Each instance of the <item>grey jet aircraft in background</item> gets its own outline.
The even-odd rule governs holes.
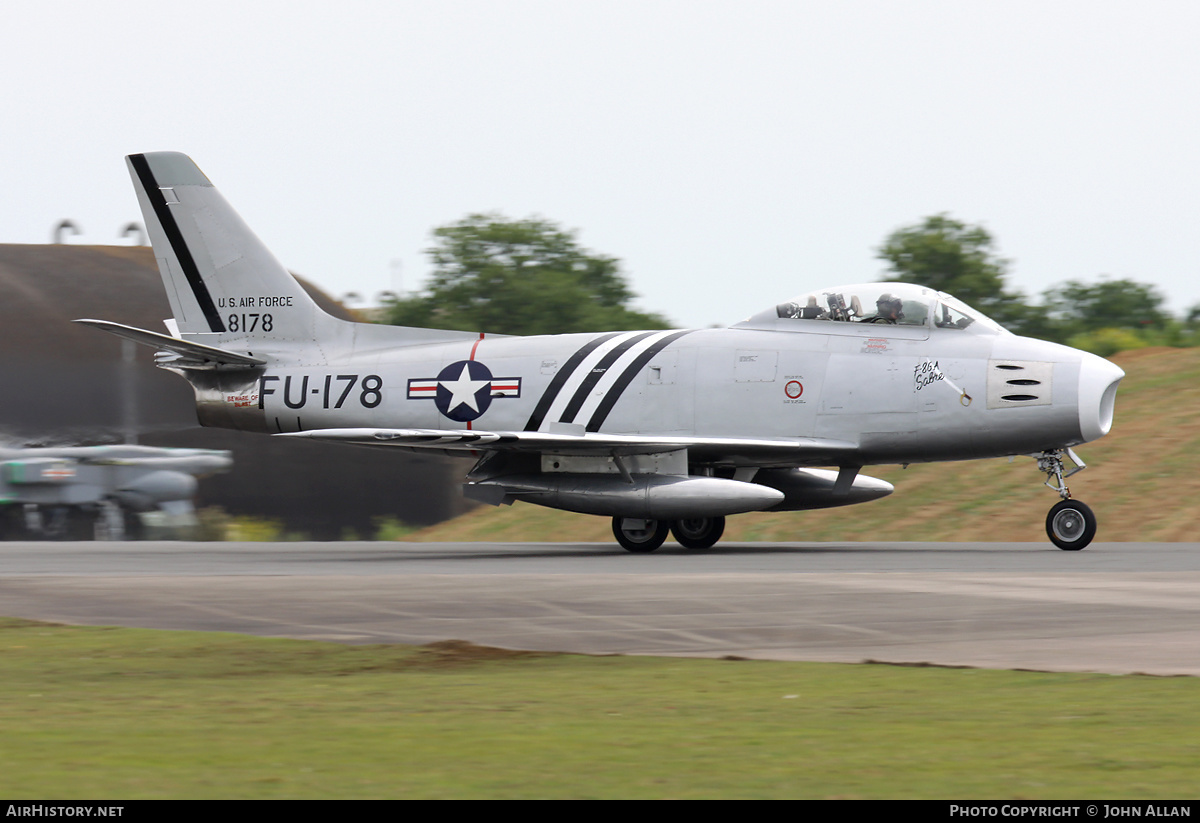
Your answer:
[[[720,539],[728,515],[759,510],[790,511],[861,503],[891,494],[893,485],[858,473],[865,466],[1031,454],[1060,498],[1046,518],[1047,535],[1062,550],[1082,550],[1096,534],[1096,516],[1071,496],[1064,479],[1085,466],[1070,449],[1108,433],[1122,370],[1102,358],[1057,344],[1014,335],[952,296],[913,284],[875,283],[815,289],[727,328],[593,333],[520,337],[354,323],[321,312],[187,155],[164,152],[131,155],[127,161],[172,310],[165,335],[99,320],[79,321],[156,348],[158,365],[184,376],[193,386],[202,425],[380,447],[441,450],[476,460],[463,485],[467,497],[496,505],[521,501],[612,518],[615,539],[630,552],[653,552],[670,533],[686,548],[707,549]]]
[[[158,511],[170,514],[192,513],[199,477],[228,471],[232,464],[231,452],[202,449],[161,448],[127,444],[123,445],[10,448],[0,447],[0,539],[28,539],[32,537],[72,540],[91,540],[99,533],[108,540],[138,538],[145,532],[139,514]]]

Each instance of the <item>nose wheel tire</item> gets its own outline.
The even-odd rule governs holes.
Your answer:
[[[612,523],[613,534],[620,545],[627,551],[633,553],[652,553],[664,543],[670,529],[669,521],[614,517]]]
[[[675,521],[671,528],[672,533],[678,543],[688,549],[707,549],[716,544],[722,535],[725,527],[725,517],[715,517],[713,518],[688,518]]]
[[[1068,499],[1059,502],[1050,509],[1046,521],[1046,530],[1051,541],[1059,548],[1066,551],[1077,551],[1086,547],[1095,536],[1097,525],[1096,517],[1087,505],[1075,500]]]

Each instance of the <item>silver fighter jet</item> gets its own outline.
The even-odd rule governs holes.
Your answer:
[[[158,364],[185,377],[194,388],[202,425],[381,447],[442,450],[476,460],[463,485],[467,497],[495,505],[518,501],[612,517],[614,536],[628,552],[653,552],[670,533],[686,548],[707,549],[721,537],[726,515],[763,510],[803,510],[871,501],[893,492],[891,484],[858,473],[867,466],[1031,454],[1061,499],[1047,515],[1047,534],[1060,549],[1080,550],[1094,538],[1097,520],[1087,506],[1072,499],[1064,479],[1085,466],[1070,449],[1108,433],[1122,370],[1102,358],[1057,344],[1015,336],[952,296],[915,285],[876,283],[815,289],[724,329],[665,330],[520,337],[352,323],[322,313],[187,155],[166,152],[131,155],[127,161],[173,312],[166,335],[97,320],[79,321],[156,348]]]

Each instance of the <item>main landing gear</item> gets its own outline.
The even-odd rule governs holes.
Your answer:
[[[1046,518],[1046,529],[1048,537],[1059,548],[1066,551],[1078,551],[1086,547],[1094,538],[1097,527],[1097,518],[1088,505],[1072,499],[1064,479],[1087,467],[1070,448],[1042,452],[1037,456],[1038,468],[1047,475],[1046,485],[1059,494],[1062,500],[1051,508]],[[1075,463],[1075,467],[1064,473],[1064,454]]]
[[[631,553],[651,553],[658,549],[664,542],[669,532],[673,534],[678,543],[688,549],[708,549],[720,539],[725,527],[725,517],[701,518],[689,518],[673,521],[618,517],[613,517],[612,526],[614,535],[621,546]]]

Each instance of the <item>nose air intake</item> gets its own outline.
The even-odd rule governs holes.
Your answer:
[[[1108,433],[1113,421],[1116,393],[1120,382],[1125,375],[1124,371],[1106,359],[1086,353],[1080,365],[1079,392],[1079,414],[1081,435],[1085,442],[1097,439]]]

